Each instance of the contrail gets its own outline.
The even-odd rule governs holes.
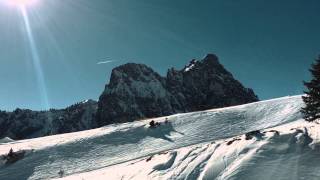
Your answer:
[[[115,61],[113,60],[110,60],[106,61],[102,61],[97,63],[98,65],[103,64],[111,63]]]

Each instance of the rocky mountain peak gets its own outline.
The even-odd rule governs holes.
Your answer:
[[[105,89],[100,97],[98,102],[89,99],[75,104],[63,109],[51,109],[47,111],[35,111],[24,109],[17,109],[11,112],[0,111],[0,138],[5,137],[10,137],[14,139],[23,139],[90,129],[113,123],[119,123],[128,122],[144,118],[156,117],[179,113],[243,104],[258,101],[257,97],[254,93],[252,89],[246,88],[227,71],[219,61],[218,57],[213,54],[209,54],[202,59],[193,59],[182,70],[177,70],[173,68],[169,69],[166,77],[162,77],[145,64],[128,63],[113,69],[111,74],[110,83],[105,86]]]
[[[96,105],[97,103],[97,101],[90,99],[88,99],[81,102],[81,103],[85,105],[92,105],[92,104]]]
[[[111,77],[109,85],[109,89],[120,84],[125,84],[130,85],[134,82],[145,82],[158,81],[162,81],[162,77],[157,73],[155,72],[149,67],[143,64],[129,63],[122,65],[112,70]]]
[[[204,59],[204,61],[206,61],[211,62],[209,61],[214,62],[219,62],[218,59],[218,57],[214,54],[207,54]]]
[[[0,111],[0,139],[4,137],[9,137],[16,140],[22,139],[39,137],[47,135],[52,135],[56,134],[73,132],[83,130],[91,129],[97,127],[95,119],[95,115],[97,110],[97,102],[93,100],[89,99],[88,100],[82,101],[67,107],[63,109],[52,109],[44,111],[35,111],[27,109],[20,109],[18,108],[12,112]]]
[[[219,61],[217,56],[213,54],[208,54],[204,59],[200,60],[192,59],[190,63],[181,70],[176,70],[172,68],[168,70],[167,77],[162,77],[146,65],[130,63],[115,68],[112,72],[110,82],[106,87],[102,95],[100,96],[97,114],[97,121],[100,126],[116,122],[127,122],[142,118],[162,116],[177,113],[195,111],[207,109],[242,104],[259,100],[252,90],[246,88],[238,81],[234,79],[231,73],[227,71]]]

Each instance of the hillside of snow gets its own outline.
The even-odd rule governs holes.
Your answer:
[[[320,146],[319,145],[319,132],[320,125],[315,126],[304,122],[299,121],[263,131],[263,137],[256,137],[250,140],[245,140],[244,134],[236,137],[199,144],[167,151],[119,164],[93,171],[85,173],[68,176],[62,179],[68,180],[79,179],[93,179],[102,180],[106,178],[111,179],[186,179],[192,180],[197,179],[208,179],[206,180],[219,179],[223,180],[228,179],[264,180],[277,179],[289,180],[298,179],[316,180],[320,178],[319,165]]]
[[[122,124],[115,124],[92,130],[19,141],[0,143],[0,155],[6,155],[12,147],[14,151],[21,150],[27,150],[24,158],[12,164],[5,164],[4,160],[0,161],[0,179],[49,179],[53,178],[80,179],[228,179],[319,179],[320,175],[318,157],[319,159],[319,125],[312,123],[307,123],[301,119],[300,109],[303,105],[300,95],[232,107],[205,111],[174,115],[168,117],[169,123],[165,124],[165,117],[153,119],[162,124],[156,128],[149,128],[148,124],[152,119]],[[255,134],[249,139],[244,134],[256,130],[261,130],[261,134]]]

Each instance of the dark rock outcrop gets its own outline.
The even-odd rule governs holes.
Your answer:
[[[219,62],[217,56],[209,54],[202,60],[192,60],[188,66],[181,70],[169,69],[166,77],[162,77],[151,69],[145,65],[131,63],[123,65],[113,69],[111,76],[110,83],[106,85],[105,89],[99,99],[97,115],[97,122],[99,126],[115,123],[128,122],[143,118],[155,117],[184,112],[196,111],[214,108],[230,106],[243,104],[258,101],[258,97],[254,93],[252,89],[245,88],[240,82],[234,79],[233,75],[224,68]]]

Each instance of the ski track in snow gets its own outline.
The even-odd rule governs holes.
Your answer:
[[[58,172],[63,169],[66,179],[87,179],[101,177],[106,174],[109,179],[144,179],[148,178],[163,179],[210,179],[214,178],[229,179],[234,179],[233,174],[244,177],[248,174],[261,170],[262,166],[254,167],[253,161],[263,161],[267,167],[269,162],[278,161],[282,158],[270,159],[264,153],[255,153],[256,149],[267,151],[272,142],[258,141],[235,141],[229,147],[238,147],[236,152],[232,149],[226,147],[223,139],[241,135],[250,131],[270,128],[297,121],[301,119],[300,109],[303,104],[300,95],[238,106],[191,113],[173,115],[168,117],[170,122],[154,129],[150,129],[147,125],[150,120],[138,121],[131,123],[112,125],[92,130],[19,141],[0,144],[0,154],[6,154],[11,147],[15,150],[24,149],[34,149],[34,151],[27,154],[25,158],[9,166],[0,165],[0,179],[42,179],[59,178]],[[245,174],[241,169],[243,164],[240,160],[250,157],[250,161],[246,166],[251,166],[252,172],[245,168]],[[156,118],[155,121],[164,121],[165,118]],[[226,153],[225,149],[229,149],[231,154]],[[221,157],[228,157],[227,162]],[[283,158],[290,158],[284,154]],[[145,161],[152,156],[151,160]],[[264,147],[264,143],[269,145]]]

